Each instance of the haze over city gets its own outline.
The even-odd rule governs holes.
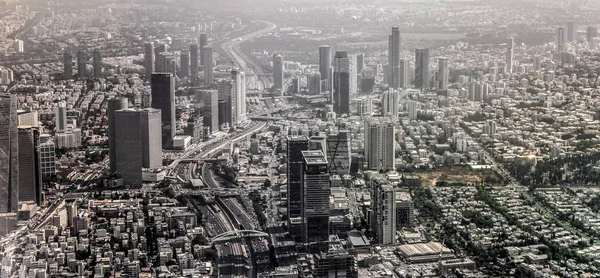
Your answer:
[[[93,277],[138,278],[218,277],[303,278],[334,277],[600,277],[600,36],[600,0],[400,0],[200,0],[93,1],[89,0],[0,0],[0,278]]]

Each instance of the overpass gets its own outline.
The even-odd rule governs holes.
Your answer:
[[[216,243],[223,242],[235,239],[246,238],[268,237],[269,235],[267,233],[259,231],[253,230],[233,230],[235,231],[230,231],[222,233],[212,238],[210,242],[211,244],[212,245]]]

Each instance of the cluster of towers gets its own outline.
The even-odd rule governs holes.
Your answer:
[[[92,54],[92,72],[89,71],[88,62],[90,58],[88,53],[84,50],[79,50],[76,54],[77,77],[82,78],[91,78],[89,77],[99,78],[103,76],[103,71],[102,54],[99,49],[95,49]],[[63,54],[63,73],[65,79],[69,79],[74,77],[73,66],[73,53],[67,50]]]

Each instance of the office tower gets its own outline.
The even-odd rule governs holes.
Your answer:
[[[598,36],[598,30],[597,28],[592,26],[588,26],[586,29],[586,36],[587,42],[591,45],[593,42],[594,38]]]
[[[318,250],[327,251],[327,246],[326,242],[329,240],[329,225],[330,207],[329,203],[330,187],[330,176],[328,172],[328,163],[326,158],[322,151],[302,151],[303,164],[302,183],[302,202],[301,206],[302,216],[302,235],[303,243],[311,245],[316,245]]]
[[[565,28],[561,27],[560,26],[557,30],[556,37],[556,50],[559,54],[565,51],[566,51],[566,39]]]
[[[358,82],[357,63],[357,59],[356,55],[350,55],[348,56],[349,60],[349,95],[354,96],[357,94],[358,90]]]
[[[180,56],[180,72],[179,76],[183,78],[183,77],[187,77],[190,76],[190,52],[182,52]]]
[[[101,53],[99,49],[95,49],[93,52],[93,65],[94,77],[98,78],[101,77],[102,77],[102,57]]]
[[[309,146],[309,139],[304,136],[287,136],[287,175],[288,183],[287,206],[288,218],[290,219],[302,216],[302,185],[303,163],[303,157],[302,152],[308,150]]]
[[[448,59],[446,58],[439,58],[438,61],[438,67],[439,89],[446,89],[448,86],[449,78]]]
[[[87,57],[86,53],[82,50],[79,50],[77,54],[77,60],[78,74],[80,78],[86,78],[87,76]]]
[[[152,99],[151,108],[160,109],[161,113],[162,139],[163,147],[170,147],[172,144],[172,140],[176,133],[175,98],[175,81],[173,75],[169,73],[153,73],[151,77],[151,89]]]
[[[204,76],[204,80],[206,84],[212,84],[213,82],[213,59],[212,48],[208,46],[207,46],[202,49],[203,63]]]
[[[115,129],[116,127],[116,123],[115,112],[124,109],[128,109],[128,100],[125,98],[112,98],[108,100],[107,107],[108,128],[109,148],[109,155],[110,169],[111,173],[116,172],[116,155],[117,151],[116,146],[116,133]]]
[[[534,57],[533,66],[534,70],[536,71],[541,69],[542,63],[542,57],[538,55]]]
[[[356,55],[356,71],[359,76],[362,75],[362,72],[364,68],[364,53],[360,53]]]
[[[364,145],[365,161],[367,164],[367,169],[386,172],[395,170],[395,125],[391,122],[383,122],[367,121],[365,124],[365,128],[364,137],[365,135]]]
[[[400,88],[407,88],[409,84],[409,74],[408,76],[409,70],[409,63],[406,59],[402,59],[400,60],[399,73],[399,84],[398,84]]]
[[[23,41],[19,39],[15,39],[13,43],[13,47],[15,52],[19,53],[23,53],[24,51],[24,45]]]
[[[232,101],[235,109],[235,113],[232,119],[234,124],[238,124],[244,121],[246,116],[246,95],[245,76],[244,72],[237,68],[234,68],[231,73],[232,75],[232,79],[234,83],[234,89]]]
[[[338,131],[334,131],[327,135],[326,142],[326,152],[327,156],[329,173],[334,174],[341,175],[339,176],[350,174],[350,155],[351,151],[350,136],[349,131],[345,130]]]
[[[330,84],[332,84],[331,68],[332,64],[332,58],[331,47],[328,45],[323,45],[319,47],[319,70],[322,81],[326,81],[324,91],[331,91],[332,89]]]
[[[55,109],[55,128],[56,132],[63,132],[67,130],[67,108],[66,108],[64,103],[60,103]]]
[[[339,115],[346,114],[350,114],[350,81],[349,60],[348,55],[346,51],[336,51],[334,62],[334,75],[333,73],[334,85],[333,99],[334,111]]]
[[[316,95],[321,94],[321,74],[318,72],[314,72],[316,73],[311,73],[307,75],[307,80],[308,94],[311,95]]]
[[[382,105],[381,110],[383,116],[390,116],[395,118],[398,116],[399,110],[398,106],[399,104],[399,92],[395,90],[391,87],[390,89],[382,94],[381,105]]]
[[[336,248],[330,248],[330,250],[326,252],[322,252],[312,255],[312,260],[313,264],[308,263],[305,265],[310,265],[311,269],[309,277],[324,277],[349,278],[358,278],[358,272],[355,255],[350,253],[349,251],[340,246]]]
[[[415,49],[415,87],[423,89],[429,88],[430,84],[430,77],[429,58],[430,60],[429,53],[429,49]]]
[[[198,61],[199,63],[198,50],[198,45],[193,43],[190,47],[190,71],[192,83],[198,76],[199,70],[199,66]]]
[[[72,78],[73,74],[73,64],[72,66],[73,61],[73,57],[70,51],[65,51],[63,55],[63,67],[64,77],[65,79],[69,79]]]
[[[283,57],[279,54],[275,54],[273,57],[273,78],[274,82],[273,89],[276,93],[278,89],[283,91],[284,75],[284,64]]]
[[[400,31],[399,27],[392,27],[392,33],[389,37],[388,47],[389,71],[390,76],[389,77],[389,83],[390,87],[395,88],[400,88],[399,82],[400,70],[400,46],[401,42]]]
[[[43,142],[39,145],[39,149],[40,167],[43,180],[56,174],[56,158],[55,145],[52,139],[47,141],[48,142]]]
[[[123,178],[124,184],[137,185],[142,185],[142,168],[157,168],[162,167],[161,129],[161,111],[156,109],[148,108],[144,109],[131,109],[119,110],[115,112],[115,132],[116,144],[113,146],[118,150],[116,153],[116,173]]]
[[[409,119],[414,120],[416,120],[418,117],[418,112],[419,104],[415,101],[409,101],[407,104],[407,108]]]
[[[200,50],[204,49],[204,47],[208,46],[208,38],[206,33],[201,33],[199,37],[199,48]],[[204,66],[204,59],[201,55],[200,59],[202,60],[200,60],[203,66]]]
[[[19,194],[19,201],[33,201],[40,205],[42,200],[41,194],[42,188],[42,175],[40,167],[40,161],[38,153],[39,141],[39,129],[28,126],[18,126],[18,164],[19,182],[18,186]]]
[[[163,64],[162,54],[160,53],[167,52],[168,50],[168,45],[165,43],[156,43],[154,49],[154,71],[151,73],[158,72],[162,72],[167,70],[162,68]]]
[[[154,44],[151,42],[147,42],[144,46],[144,62],[145,72],[147,76],[150,76],[154,71],[154,65],[155,55]]]
[[[375,241],[379,244],[389,245],[390,244],[395,244],[397,212],[396,207],[396,189],[393,184],[389,184],[387,181],[381,180],[371,180],[372,200],[372,211],[373,211],[371,220],[372,230],[375,236]]]
[[[412,227],[414,223],[414,203],[411,196],[409,191],[403,190],[396,190],[396,225],[397,229],[401,229],[404,227]]]
[[[507,39],[507,45],[505,63],[506,64],[505,73],[510,74],[514,73],[513,72],[513,67],[514,61],[513,63],[514,47],[514,40],[512,37]]]
[[[17,110],[17,100],[14,95],[0,94],[0,131],[0,158],[0,213],[18,212],[18,197],[19,171],[18,167],[19,163],[18,147]]]
[[[575,42],[577,38],[577,27],[574,22],[568,22],[567,27],[567,41],[570,42]]]
[[[230,80],[223,80],[217,83],[217,87],[219,102],[219,125],[226,123],[228,123],[230,127],[234,125],[234,119],[237,119],[235,104],[236,104],[235,87],[235,83]]]
[[[218,90],[205,90],[197,92],[197,102],[202,102],[202,106],[200,110],[197,114],[203,116],[203,125],[209,128],[210,132],[213,133],[219,130],[218,102]]]
[[[291,84],[291,90],[292,94],[296,94],[300,93],[300,86],[301,80],[300,82],[300,77],[297,76],[293,78]]]

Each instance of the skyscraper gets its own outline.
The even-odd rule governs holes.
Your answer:
[[[394,118],[398,116],[399,108],[398,109],[399,102],[399,98],[398,91],[397,91],[392,88],[390,88],[390,89],[382,94],[381,105],[382,105],[381,110],[383,116],[389,116],[394,117]]]
[[[116,119],[115,112],[124,109],[128,109],[128,100],[125,98],[117,99],[119,98],[112,98],[108,100],[107,107],[108,126],[109,148],[109,157],[110,169],[111,173],[116,172],[116,157],[117,153],[116,142]]]
[[[357,62],[357,56],[355,55],[350,55],[348,56],[349,60],[349,97],[351,96],[355,96],[358,92],[358,83]]]
[[[288,218],[290,219],[302,216],[302,184],[303,162],[303,157],[302,152],[308,150],[309,146],[309,139],[304,136],[287,136],[287,175],[288,183],[287,206]]]
[[[208,37],[206,33],[201,33],[199,37],[199,48],[201,51],[204,47],[208,46]],[[201,62],[204,67],[204,59],[201,55]]]
[[[326,150],[328,165],[328,172],[331,174],[336,174],[340,176],[350,174],[350,165],[351,159],[350,155],[351,151],[350,135],[348,130],[341,130],[339,131],[334,131],[327,135],[326,142]]]
[[[119,110],[115,112],[115,132],[116,144],[113,146],[118,150],[116,153],[116,171],[118,175],[122,177],[125,184],[138,185],[142,185],[142,168],[158,168],[162,166],[162,145],[160,133],[161,111],[156,109],[147,108],[145,109],[131,109]]]
[[[389,47],[388,52],[389,66],[389,72],[390,76],[389,79],[390,87],[395,88],[400,88],[399,82],[400,78],[400,46],[401,42],[400,31],[399,27],[392,27],[392,33],[389,37],[389,43],[388,41]]]
[[[219,126],[227,122],[231,127],[235,124],[233,119],[237,119],[235,104],[236,105],[235,87],[235,83],[231,80],[222,80],[217,83],[217,87],[219,102],[218,110],[219,112]]]
[[[375,239],[377,243],[386,245],[391,244],[395,244],[397,212],[396,209],[396,188],[392,185],[383,180],[372,180],[368,182],[371,184],[372,196],[372,211],[373,211],[371,220],[372,230],[375,235]]]
[[[231,73],[231,76],[234,83],[234,95],[232,99],[232,102],[234,106],[235,112],[233,119],[233,124],[238,124],[245,120],[246,108],[245,75],[243,71],[238,68],[234,68]]]
[[[566,51],[566,38],[565,29],[564,27],[560,27],[557,29],[556,38],[556,50],[559,54],[565,51]]]
[[[18,126],[18,150],[19,162],[18,166],[19,176],[19,182],[18,186],[19,192],[19,201],[33,201],[40,205],[42,200],[41,194],[42,188],[42,179],[38,149],[39,145],[39,129],[28,126]]]
[[[144,46],[144,64],[146,76],[150,76],[154,71],[154,61],[155,57],[154,48],[154,44],[151,42],[147,42]]]
[[[70,51],[65,51],[63,55],[63,66],[64,78],[69,79],[73,77],[73,64],[72,66],[73,61],[73,57]]]
[[[325,85],[324,91],[331,91],[332,89],[330,84],[332,84],[331,68],[332,64],[332,58],[331,47],[328,45],[323,45],[319,47],[319,70],[322,81],[326,80]]]
[[[198,45],[193,43],[190,47],[190,69],[191,79],[193,83],[198,77],[199,70],[199,66],[198,61],[199,63],[198,56]]]
[[[594,38],[598,36],[598,30],[597,28],[592,26],[588,26],[586,29],[586,37],[588,44],[592,45]]]
[[[415,87],[423,89],[429,88],[430,84],[430,69],[429,60],[430,58],[429,53],[429,49],[415,49]]]
[[[568,22],[567,25],[567,38],[568,42],[572,42],[576,41],[577,37],[577,27],[574,22]]]
[[[327,243],[329,239],[329,225],[330,207],[329,203],[330,187],[330,176],[328,172],[328,163],[326,158],[322,151],[319,150],[315,151],[302,151],[303,164],[302,185],[302,239],[305,244],[316,246],[318,251],[327,251]]]
[[[446,58],[438,58],[438,75],[439,81],[438,88],[441,89],[446,89],[448,86],[449,78],[448,59]]]
[[[311,73],[307,75],[307,80],[308,94],[311,95],[316,95],[321,94],[321,88],[322,90],[321,81],[321,74],[318,72],[314,72],[316,73]]]
[[[510,74],[514,73],[513,72],[513,66],[514,44],[514,40],[511,36],[511,38],[508,38],[507,42],[506,57],[505,62],[506,66],[505,73]]]
[[[364,53],[360,53],[356,55],[356,69],[357,73],[359,76],[361,75],[364,68]]]
[[[198,115],[202,115],[203,119],[203,126],[209,127],[211,134],[219,130],[218,105],[218,90],[203,90],[197,92],[196,97],[197,97],[197,101],[202,103],[201,107],[198,112]]]
[[[334,85],[333,99],[334,111],[339,115],[346,114],[350,114],[350,68],[348,55],[346,51],[336,51],[334,62],[334,75],[333,73]]]
[[[183,78],[184,77],[189,77],[190,75],[190,52],[182,52],[180,56],[180,71],[179,76]]]
[[[172,140],[176,133],[175,98],[175,81],[173,75],[170,73],[153,73],[151,77],[151,87],[152,99],[151,108],[160,109],[161,111],[162,141],[163,147],[170,147],[172,144]]]
[[[93,65],[94,77],[98,78],[101,77],[102,77],[102,57],[101,53],[99,49],[95,49],[93,52]]]
[[[213,59],[212,48],[208,46],[207,46],[202,49],[203,63],[204,76],[204,80],[206,84],[212,84],[213,82]]]
[[[42,177],[43,181],[44,180],[56,174],[56,156],[55,145],[52,139],[46,142],[42,142],[39,146],[40,165]]]
[[[79,50],[77,54],[77,60],[78,74],[80,78],[86,78],[87,76],[87,57],[86,53],[82,50]]]
[[[154,62],[155,62],[153,74],[155,72],[162,72],[167,70],[163,69],[162,66],[163,62],[160,54],[168,51],[168,45],[165,43],[156,43],[154,47]]]
[[[18,199],[19,171],[18,167],[19,163],[18,134],[17,123],[18,119],[17,114],[17,100],[14,95],[0,94],[0,131],[0,158],[0,213],[17,212],[18,208]]]
[[[388,171],[395,170],[395,125],[391,122],[383,122],[367,121],[365,124],[365,136],[364,145],[365,161],[367,164],[367,169],[386,172]]]
[[[63,132],[67,130],[67,108],[66,108],[64,103],[60,103],[55,109],[55,128],[56,132]]]
[[[399,84],[398,84],[400,88],[407,88],[409,83],[409,75],[408,77],[409,69],[409,63],[407,60],[403,59],[400,60],[399,75]]]
[[[273,78],[274,82],[273,89],[276,93],[278,89],[283,91],[284,75],[284,64],[283,57],[279,54],[275,54],[273,57]]]

